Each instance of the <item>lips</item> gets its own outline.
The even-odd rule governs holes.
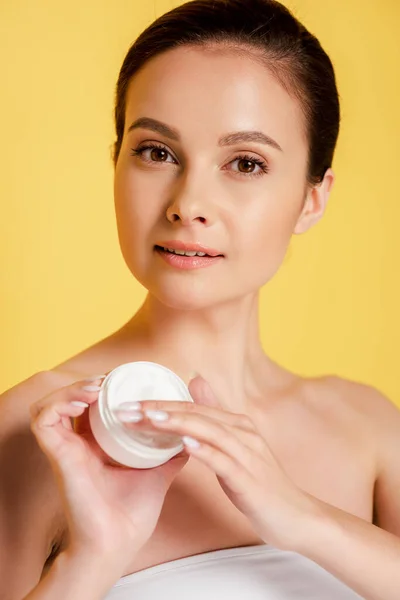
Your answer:
[[[222,255],[212,256],[205,255],[205,253],[197,254],[193,251],[189,252],[189,254],[178,254],[173,251],[164,250],[164,248],[159,246],[155,246],[155,252],[164,262],[174,269],[188,271],[210,267],[217,264],[225,258]]]
[[[223,253],[216,249],[197,243],[188,243],[178,240],[168,240],[159,242],[155,246],[155,248],[166,249],[179,250],[187,252],[201,252],[205,254],[210,257],[224,256]]]

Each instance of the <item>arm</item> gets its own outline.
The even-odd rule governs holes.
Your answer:
[[[399,600],[400,592],[400,538],[370,523],[312,497],[310,502],[315,506],[306,520],[303,537],[292,549],[317,563],[351,588],[366,600]]]
[[[120,576],[116,569],[114,576],[110,575],[110,565],[105,559],[103,563],[97,557],[70,556],[66,551],[58,555],[51,568],[46,575],[40,582],[23,600],[103,600]]]
[[[303,531],[303,538],[296,543],[293,550],[309,558],[334,575],[367,600],[398,600],[400,596],[400,412],[396,406],[375,390],[362,386],[363,396],[354,401],[362,403],[363,416],[372,424],[376,436],[375,440],[378,451],[375,490],[375,509],[376,519],[374,525],[368,522],[310,496],[311,510]]]
[[[58,491],[48,461],[38,446],[30,429],[29,404],[56,383],[48,372],[36,374],[2,394],[0,398],[0,594],[1,600],[19,600],[39,582],[43,567],[52,549],[53,543],[58,536],[61,514]]]

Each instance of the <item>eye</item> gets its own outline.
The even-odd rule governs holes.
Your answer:
[[[136,156],[143,158],[144,162],[167,162],[165,159],[168,154],[171,156],[168,150],[164,146],[153,143],[146,143],[146,144],[135,149],[131,148],[131,155]],[[143,156],[144,152],[148,150],[155,151],[150,153],[151,159],[144,159]],[[157,160],[158,157],[161,160]]]
[[[246,155],[241,155],[236,158],[231,162],[236,162],[243,163],[245,167],[245,171],[238,171],[238,174],[248,176],[246,177],[259,176],[265,174],[269,172],[269,167],[265,162],[258,158],[245,154]],[[251,168],[251,164],[256,165],[260,170],[248,172],[249,167]]]
[[[145,162],[151,163],[154,162],[168,162],[167,159],[168,155],[172,157],[172,156],[165,146],[151,142],[152,143],[147,143],[135,149],[131,148],[131,155],[140,157]],[[240,176],[251,177],[255,177],[260,176],[269,172],[269,167],[264,161],[256,157],[246,154],[240,155],[228,164],[231,164],[236,162],[244,164],[244,171],[234,171],[234,173]],[[148,150],[151,150],[150,155],[150,159],[143,158],[144,153]],[[177,164],[174,158],[173,163]],[[254,164],[257,170],[254,170]]]

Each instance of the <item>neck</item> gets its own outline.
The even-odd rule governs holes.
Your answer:
[[[141,338],[141,345],[154,360],[174,370],[187,383],[194,371],[200,374],[208,381],[220,401],[226,408],[236,412],[247,412],[252,399],[261,396],[266,379],[278,367],[264,354],[259,337],[259,294],[257,293],[242,298],[233,302],[198,311],[184,311],[166,306],[149,293],[141,308],[129,323],[129,330]]]

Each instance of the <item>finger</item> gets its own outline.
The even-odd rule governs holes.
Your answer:
[[[207,416],[188,415],[183,412],[176,417],[176,424],[172,423],[172,426],[179,427],[179,433],[185,431],[188,435],[222,450],[231,455],[240,464],[250,470],[254,464],[254,460],[258,457],[262,456],[266,447],[266,442],[254,427],[247,429],[239,421],[239,425],[221,422]],[[170,419],[174,421],[175,415]]]
[[[48,457],[58,463],[70,462],[77,458],[81,455],[83,447],[83,440],[73,431],[71,419],[80,415],[87,409],[89,403],[79,400],[74,400],[72,395],[72,399],[61,398],[60,400],[47,403],[38,411],[31,421],[31,429],[36,438],[39,445]]]
[[[92,384],[93,382],[88,383],[84,380],[83,380],[64,387],[54,391],[30,405],[30,412],[32,417],[34,417],[46,406],[55,402],[61,402],[65,400],[75,401],[82,401],[91,404],[97,400],[101,386]]]
[[[63,417],[73,417],[78,416],[83,413],[85,409],[89,406],[89,403],[79,400],[69,400],[65,399],[57,402],[53,402],[43,406],[37,413],[32,423],[38,428],[52,427],[59,423]]]
[[[253,478],[250,471],[233,457],[219,448],[213,445],[202,442],[197,448],[191,445],[185,444],[185,448],[188,453],[198,459],[212,470],[222,481],[225,488],[225,485],[237,495],[243,495],[246,491],[250,490],[253,483]]]
[[[41,407],[36,413],[31,422],[31,429],[36,436],[41,438],[50,439],[49,436],[55,436],[59,437],[63,428],[66,431],[72,431],[72,428],[70,419],[81,415],[89,405],[89,404],[80,400],[71,400],[64,399],[52,402]]]
[[[149,421],[154,428],[161,430],[166,430],[182,436],[188,435],[203,443],[211,445],[229,455],[245,468],[251,470],[255,465],[255,461],[261,461],[266,449],[266,441],[255,431],[248,431],[216,420],[208,416],[185,412],[174,412],[168,413],[164,411],[164,415],[168,416],[167,420],[157,420],[157,414],[151,411],[144,414],[144,419],[139,423],[130,423],[128,418],[133,417],[132,413],[119,413],[119,419],[128,427],[137,428]]]
[[[115,411],[116,416],[132,411],[134,412],[138,410],[142,411],[149,410],[172,412],[180,412],[184,411],[188,413],[193,413],[205,416],[216,420],[223,423],[250,431],[256,431],[255,424],[249,416],[244,414],[227,411],[219,408],[213,408],[209,406],[196,404],[192,402],[153,400],[143,400],[145,401],[121,403]]]
[[[201,405],[205,405],[205,406],[222,408],[222,405],[213,391],[210,385],[202,376],[198,374],[189,383],[188,389],[195,403]]]
[[[95,382],[99,382],[106,378],[107,376],[107,372],[106,374],[100,375],[95,375],[87,378],[82,382],[89,382],[87,383]]]

